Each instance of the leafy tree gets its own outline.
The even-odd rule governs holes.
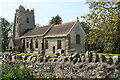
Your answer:
[[[90,33],[89,32],[89,25],[88,27],[86,23],[82,21],[83,22],[80,22],[81,25],[86,34]]]
[[[1,45],[3,46],[0,46],[1,47],[3,48],[1,48],[3,52],[4,51],[6,50],[8,46],[9,40],[12,36],[11,37],[12,33],[12,24],[11,24],[4,18],[0,18],[0,31],[1,29],[0,37],[1,42],[2,41]]]
[[[88,2],[90,10],[90,14],[85,15],[87,16],[81,16],[86,19],[86,24],[90,26],[89,31],[89,35],[88,33],[89,39],[88,37],[89,43],[90,44],[96,44],[96,49],[97,47],[98,51],[108,52],[112,53],[116,53],[120,52],[120,5],[119,7],[120,3],[120,2]]]
[[[61,24],[62,22],[62,20],[60,16],[58,15],[54,17],[53,16],[49,23],[50,24]]]

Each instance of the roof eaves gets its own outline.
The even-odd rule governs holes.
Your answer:
[[[26,36],[22,36],[19,38],[23,38],[34,37],[39,37],[44,35],[42,34],[40,35],[34,35]]]
[[[64,37],[68,35],[66,34],[63,34],[59,35],[52,35],[46,36],[43,38],[55,37]]]

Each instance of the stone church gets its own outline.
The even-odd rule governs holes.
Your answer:
[[[25,9],[24,7],[20,5],[18,9],[19,10],[16,10],[14,22],[13,34],[13,38],[10,40],[7,51],[25,52],[40,53],[43,51],[46,53],[61,53],[61,51],[64,51],[64,53],[68,53],[73,51],[77,51],[81,53],[84,53],[87,48],[86,34],[82,28],[80,23],[78,19],[74,22],[70,22],[61,24],[53,25],[55,24],[42,26],[38,27],[35,27],[35,23],[34,10]]]

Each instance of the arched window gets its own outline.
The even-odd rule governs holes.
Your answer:
[[[45,49],[48,49],[48,40],[45,40]]]
[[[78,33],[76,36],[76,44],[80,44],[80,35]]]
[[[29,23],[29,18],[28,19],[27,17],[26,22]]]
[[[29,48],[29,41],[27,40],[26,48]]]
[[[38,40],[36,40],[35,43],[35,48],[38,48]]]
[[[12,49],[12,46],[10,46],[10,49]]]

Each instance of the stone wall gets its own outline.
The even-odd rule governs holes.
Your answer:
[[[31,70],[31,74],[32,74],[38,78],[40,74],[43,74],[43,78],[48,78],[52,76],[56,77],[57,78],[63,78],[80,79],[82,78],[87,79],[95,79],[95,80],[99,79],[103,79],[108,80],[108,79],[115,80],[120,80],[120,56],[114,56],[113,58],[110,56],[98,55],[94,52],[88,52],[87,50],[85,57],[82,53],[81,56],[80,56],[78,52],[77,52],[70,56],[56,56],[52,57],[48,55],[47,56],[25,55],[24,56],[18,55],[20,56],[13,54],[8,54],[0,55],[0,57],[2,60],[2,64],[6,63],[6,59],[9,59],[9,64],[20,63],[18,62],[23,61],[23,63],[27,63],[29,65],[25,65],[21,66],[21,68],[25,66],[29,68]]]

